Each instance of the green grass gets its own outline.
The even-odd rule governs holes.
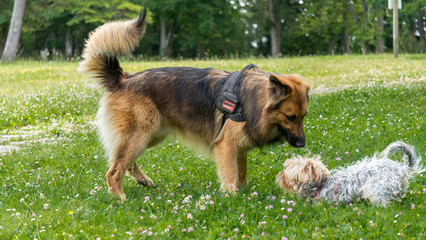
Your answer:
[[[107,193],[105,176],[108,166],[94,126],[94,118],[101,92],[87,83],[75,71],[77,63],[18,62],[0,65],[0,147],[9,147],[13,150],[0,156],[0,239],[96,239],[153,237],[171,239],[191,238],[206,239],[234,238],[267,239],[318,239],[342,238],[347,239],[425,239],[426,213],[426,179],[423,174],[414,179],[405,198],[391,204],[387,208],[373,206],[366,201],[354,202],[351,206],[324,202],[309,202],[279,189],[274,183],[275,176],[282,168],[282,162],[293,154],[320,154],[329,168],[346,165],[381,150],[392,141],[403,140],[415,146],[419,155],[426,159],[426,139],[425,122],[426,104],[426,55],[404,55],[395,61],[390,55],[371,56],[303,57],[304,58],[157,62],[123,62],[123,68],[130,72],[161,66],[181,66],[214,67],[234,72],[249,63],[254,63],[266,71],[300,74],[313,85],[305,127],[307,142],[304,149],[294,149],[285,143],[252,150],[249,155],[249,184],[234,197],[220,192],[214,162],[171,139],[156,147],[148,150],[138,161],[142,169],[157,183],[157,188],[142,188],[127,176],[123,184],[128,200],[124,203]]]

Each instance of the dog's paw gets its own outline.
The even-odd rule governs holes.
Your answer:
[[[126,201],[126,195],[124,193],[120,195],[120,197],[122,201],[122,203]]]
[[[138,181],[138,185],[139,184],[145,187],[156,187],[156,186],[151,179],[140,179],[142,180]]]
[[[120,193],[117,191],[113,191],[115,190],[111,187],[108,188],[108,193],[116,197],[119,197],[122,201],[123,203],[126,199],[126,197],[125,193]]]
[[[239,190],[239,188],[237,188],[236,184],[221,184],[220,191],[226,193],[228,193],[232,195],[236,195]]]

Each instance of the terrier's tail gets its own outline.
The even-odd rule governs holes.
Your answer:
[[[398,151],[402,151],[408,158],[408,166],[412,171],[416,172],[420,172],[424,171],[420,165],[421,157],[417,157],[416,153],[413,147],[401,141],[397,141],[388,145],[388,146],[381,154],[385,157],[391,156],[394,152]]]
[[[90,33],[89,37],[86,41],[84,50],[82,56],[84,60],[80,64],[79,71],[87,74],[97,79],[102,87],[110,91],[118,87],[125,78],[124,72],[120,66],[117,56],[131,52],[138,44],[140,39],[145,32],[146,26],[146,7],[141,12],[138,18],[132,20],[107,23],[99,27]]]

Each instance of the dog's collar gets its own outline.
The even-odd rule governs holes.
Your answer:
[[[243,113],[243,109],[239,101],[239,96],[242,80],[243,80],[245,71],[249,70],[256,67],[254,64],[249,64],[243,68],[241,72],[235,72],[231,74],[226,78],[224,83],[216,99],[216,108],[224,114],[224,118],[222,126],[224,125],[225,121],[229,118],[234,121],[241,122],[246,120]]]
[[[319,185],[315,192],[313,196],[313,198],[317,198],[318,195],[322,187],[322,185]]]
[[[338,177],[336,177],[334,178],[335,186],[335,190],[334,194],[337,195],[339,194],[339,181]],[[322,186],[323,185],[319,185],[316,190],[313,196],[314,200],[315,199],[318,197],[320,190],[321,192]]]

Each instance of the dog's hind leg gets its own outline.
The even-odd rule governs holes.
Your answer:
[[[123,190],[122,181],[126,171],[138,182],[144,185],[153,185],[153,181],[142,172],[136,163],[137,158],[149,147],[159,140],[158,131],[161,124],[160,115],[154,104],[148,99],[140,98],[122,93],[118,93],[115,95],[107,95],[101,103],[101,107],[98,113],[98,117],[100,126],[100,132],[105,146],[110,156],[110,168],[106,175],[109,192],[125,200],[125,195]]]
[[[378,205],[385,206],[391,201],[396,199],[400,196],[402,192],[401,183],[398,179],[392,177],[392,178],[385,177],[382,175],[378,174],[377,176],[367,181],[362,188],[363,198],[369,199],[372,204]]]
[[[153,181],[147,176],[142,172],[135,160],[130,166],[127,170],[127,173],[131,176],[132,176],[135,181],[139,184],[143,186],[150,186],[154,187],[155,185]],[[159,131],[158,133],[151,136],[147,148],[154,146],[160,143],[165,139],[167,135],[166,132]]]
[[[131,164],[129,168],[127,169],[127,173],[132,176],[135,181],[139,184],[143,186],[155,186],[154,182],[147,176],[143,173],[135,161],[135,162]]]
[[[122,181],[126,171],[130,171],[131,174],[137,181],[142,182],[143,178],[149,186],[149,184],[153,185],[152,180],[147,177],[140,169],[136,164],[136,160],[145,149],[148,141],[149,136],[140,132],[135,132],[130,135],[123,138],[120,143],[115,150],[110,160],[111,165],[109,170],[106,175],[109,192],[115,195],[120,197],[123,201],[126,199],[123,188]]]

